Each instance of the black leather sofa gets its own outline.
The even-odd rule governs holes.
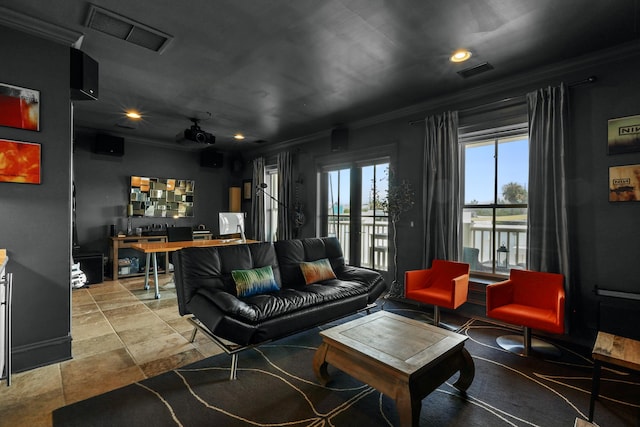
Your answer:
[[[198,329],[204,332],[232,355],[232,367],[231,378],[234,379],[237,365],[237,353],[249,347],[280,338],[372,307],[379,296],[387,290],[387,284],[379,273],[373,270],[345,265],[342,249],[336,238],[326,237],[278,241],[274,243],[258,243],[211,247],[192,247],[183,249],[174,253],[175,279],[179,311],[182,316],[193,315],[188,318],[195,325],[192,341]],[[233,270],[248,270],[271,265],[275,280],[280,286],[280,290],[239,298],[236,291],[236,286],[231,274]],[[318,260],[328,258],[336,278],[307,285],[300,267],[300,263]]]

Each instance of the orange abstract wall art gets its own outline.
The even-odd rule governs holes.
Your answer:
[[[39,131],[39,113],[40,95],[39,91],[0,83],[0,126],[5,126],[35,131]]]
[[[20,142],[0,139],[0,182],[26,183],[37,184],[41,184],[41,144]]]

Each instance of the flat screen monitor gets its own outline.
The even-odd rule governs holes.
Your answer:
[[[232,234],[240,234],[244,235],[244,213],[240,212],[219,212],[219,234],[222,236]]]

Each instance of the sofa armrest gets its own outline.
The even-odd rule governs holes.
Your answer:
[[[506,280],[498,283],[491,284],[486,287],[486,310],[488,312],[498,307],[511,303],[513,300],[513,282],[510,280]]]
[[[345,265],[342,267],[334,270],[337,278],[341,280],[359,282],[370,286],[376,284],[381,278],[381,274],[377,271],[362,267],[351,266],[349,265]]]
[[[380,272],[368,268],[344,265],[334,271],[337,277],[340,280],[355,282],[364,284],[367,288],[368,298],[368,303],[373,303],[381,295],[388,290],[388,285]]]

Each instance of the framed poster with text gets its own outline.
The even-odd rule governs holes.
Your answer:
[[[635,115],[622,118],[612,119],[608,120],[608,154],[620,154],[640,151],[640,115]]]
[[[640,201],[640,164],[634,164],[636,165],[613,166],[609,168],[609,202],[617,202]]]

